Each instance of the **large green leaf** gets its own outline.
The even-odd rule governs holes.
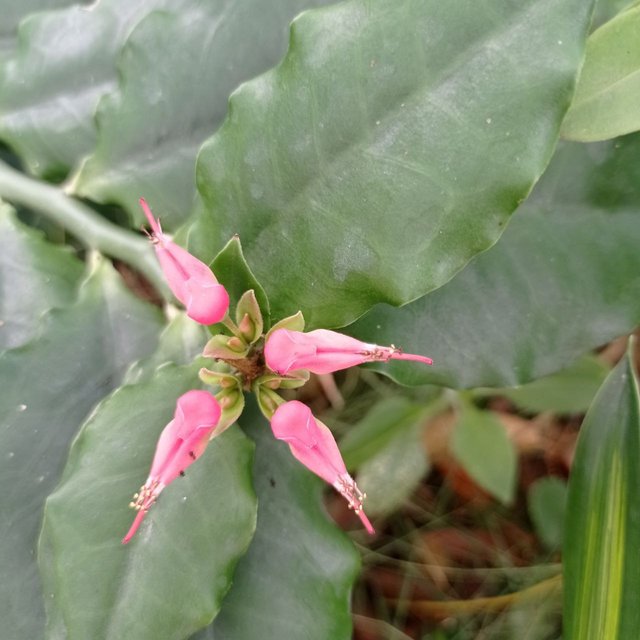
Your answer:
[[[61,10],[33,14],[20,24],[18,50],[0,66],[0,138],[9,143],[25,161],[31,173],[41,176],[60,177],[95,145],[96,133],[93,117],[99,98],[117,89],[115,56],[141,17],[156,8],[168,4],[170,0],[103,0],[94,4],[91,9],[76,5]]]
[[[117,202],[129,210],[137,221],[143,220],[137,202],[143,194],[162,216],[164,225],[172,228],[184,220],[192,208],[195,194],[195,158],[200,145],[218,126],[226,114],[229,93],[239,84],[275,64],[285,51],[288,24],[297,13],[306,7],[326,4],[327,0],[280,0],[269,2],[261,0],[229,0],[214,2],[210,0],[184,0],[174,9],[166,2],[168,13],[155,13],[146,18],[132,34],[118,61],[122,90],[104,98],[98,112],[98,143],[95,151],[72,182],[75,192],[102,202]]]
[[[640,482],[640,400],[637,376],[633,363],[633,345],[628,354],[612,372],[598,394],[583,423],[570,477],[564,548],[564,573],[565,595],[564,628],[566,640],[625,640],[636,637],[640,624],[640,609],[636,598],[640,588],[640,502],[637,495]]]
[[[12,208],[0,202],[0,349],[13,348],[24,344],[34,337],[43,314],[51,308],[63,306],[71,302],[76,294],[76,285],[82,273],[82,263],[69,251],[46,242],[39,233],[35,232],[18,221]]]
[[[198,385],[197,367],[180,368],[168,366],[146,383],[122,388],[98,407],[75,441],[59,488],[47,499],[40,555],[45,591],[55,596],[47,600],[50,637],[101,640],[131,638],[138,640],[182,640],[211,621],[231,583],[234,566],[250,542],[255,526],[256,499],[251,483],[252,444],[236,427],[211,442],[201,459],[164,491],[161,500],[151,509],[135,538],[125,547],[120,542],[134,515],[127,505],[133,492],[146,478],[159,433],[173,415],[177,396]]]
[[[537,413],[548,411],[559,413],[576,413],[586,411],[609,371],[609,367],[594,357],[587,356],[581,359],[573,365],[557,373],[543,377],[520,387],[491,390],[485,392],[491,395],[498,394],[507,397],[518,407],[524,410]],[[480,395],[484,395],[485,390],[479,390]]]
[[[22,19],[34,12],[48,10],[68,6],[74,4],[83,4],[82,0],[21,0],[17,2],[14,0],[0,0],[0,15],[2,15],[2,20],[0,23],[0,59],[10,53],[16,45],[18,26]],[[87,4],[89,0],[85,0],[84,4]]]
[[[134,384],[152,379],[157,369],[169,363],[178,364],[189,364],[202,353],[203,348],[210,336],[206,331],[205,327],[191,319],[184,312],[169,306],[170,312],[173,316],[169,323],[160,334],[158,347],[152,355],[133,364],[128,370],[124,379],[124,384]]]
[[[355,550],[342,533],[329,521],[319,502],[321,482],[292,457],[286,444],[275,440],[268,425],[255,409],[241,418],[247,432],[256,442],[254,481],[259,500],[257,530],[248,552],[238,565],[232,587],[214,624],[192,640],[346,640],[351,638],[351,622],[349,610],[350,589],[356,576],[358,562]]]
[[[454,387],[515,386],[565,368],[588,351],[632,330],[640,320],[640,227],[638,223],[639,191],[628,190],[624,178],[618,178],[622,188],[606,190],[598,175],[598,166],[606,166],[606,148],[572,144],[553,164],[538,196],[519,211],[501,241],[487,253],[480,256],[444,287],[398,310],[381,305],[350,328],[350,333],[369,342],[400,345],[408,351],[433,356],[434,367],[415,366],[404,363],[375,364],[376,368],[405,384],[435,383]],[[556,206],[546,192],[572,188],[572,175],[579,173],[575,165],[581,166],[584,191],[570,194]],[[599,203],[622,206],[615,213],[597,208],[594,199]],[[573,158],[572,172],[565,173],[566,160]],[[590,170],[594,150],[599,160]]]
[[[571,107],[562,126],[562,137],[583,142],[608,139],[640,129],[640,4],[621,13],[601,27],[589,37],[585,62]]]
[[[101,398],[118,384],[130,362],[148,354],[156,344],[160,321],[157,311],[130,294],[111,267],[104,263],[94,268],[90,278],[81,286],[77,303],[49,313],[38,338],[22,347],[0,354],[0,450],[2,454],[0,482],[4,488],[0,495],[0,559],[4,578],[0,583],[0,618],[2,622],[2,636],[8,640],[37,640],[43,636],[44,614],[40,582],[35,562],[35,548],[45,498],[58,482],[70,443],[84,417]]]
[[[203,147],[198,164],[198,186],[204,199],[218,235],[193,245],[199,254],[210,259],[222,242],[235,232],[240,234],[247,258],[271,300],[275,319],[302,309],[311,326],[342,326],[380,301],[403,304],[445,283],[476,254],[496,242],[511,214],[547,165],[580,66],[592,2],[581,0],[502,0],[472,6],[436,0],[351,0],[331,7],[305,13],[293,22],[289,52],[277,69],[243,86],[231,96],[229,116],[220,131]]]

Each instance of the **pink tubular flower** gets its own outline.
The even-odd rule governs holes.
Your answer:
[[[420,355],[406,354],[394,346],[386,347],[365,343],[351,337],[332,331],[320,329],[305,333],[283,329],[277,329],[269,337],[266,343],[264,353],[267,366],[273,371],[283,376],[290,371],[304,369],[316,374],[330,373],[367,362],[378,361],[386,361],[391,359],[416,361],[431,365],[432,359]]]
[[[164,429],[159,438],[149,476],[130,506],[138,511],[131,527],[121,543],[126,544],[133,537],[149,509],[163,489],[175,479],[203,453],[209,441],[209,437],[220,419],[221,409],[216,399],[209,392],[198,390],[191,390],[182,395],[177,401],[174,418]]]
[[[148,205],[144,199],[140,198],[139,202],[146,216],[152,231],[151,237],[157,256],[166,279],[171,290],[179,301],[185,305],[188,316],[197,322],[206,325],[214,324],[222,320],[226,314],[229,306],[229,297],[225,288],[219,284],[210,268],[187,251],[170,240],[163,234],[159,221],[155,219]]]
[[[321,422],[316,420],[307,406],[297,401],[289,401],[279,406],[271,419],[271,428],[276,438],[287,442],[294,457],[312,471],[334,487],[346,500],[358,516],[370,534],[375,533],[374,529],[363,510],[363,501],[366,496],[358,488],[355,482],[348,472],[331,431]]]

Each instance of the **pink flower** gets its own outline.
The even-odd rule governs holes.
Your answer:
[[[148,511],[164,488],[180,475],[203,453],[209,441],[209,437],[220,419],[221,409],[217,401],[210,393],[200,390],[190,390],[178,398],[173,420],[167,424],[160,436],[149,475],[139,494],[134,494],[134,501],[129,505],[138,511],[132,526],[122,541],[124,545],[132,538]]]
[[[277,329],[268,337],[264,352],[267,366],[273,371],[283,376],[290,371],[304,369],[316,374],[330,373],[367,362],[378,361],[386,361],[392,359],[417,361],[432,365],[432,359],[420,355],[406,354],[394,346],[386,347],[365,343],[351,337],[332,331],[320,329],[305,333],[283,329]]]
[[[359,490],[355,482],[348,472],[331,431],[321,422],[316,420],[307,406],[297,401],[290,401],[278,406],[271,420],[271,428],[276,438],[287,442],[293,455],[304,465],[331,485],[344,497],[363,523],[367,531],[371,534],[376,533],[363,510],[363,501],[366,496]]]
[[[219,284],[210,268],[187,251],[170,240],[163,234],[159,221],[155,219],[149,207],[144,199],[140,198],[139,202],[147,218],[152,231],[151,237],[157,256],[166,279],[171,290],[179,301],[185,305],[189,317],[198,322],[205,325],[213,324],[222,320],[226,314],[229,306],[229,297],[225,288]]]

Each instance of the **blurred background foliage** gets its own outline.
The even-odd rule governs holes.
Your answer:
[[[463,2],[360,0],[333,3],[316,0],[142,0],[0,2],[0,477],[6,490],[0,494],[1,638],[11,640],[54,638],[336,639],[598,639],[630,639],[640,626],[638,548],[640,542],[638,352],[630,340],[640,313],[640,4],[615,0],[498,0],[469,9]],[[432,369],[394,361],[313,380],[298,394],[334,430],[349,468],[365,491],[378,535],[368,538],[344,505],[284,451],[252,406],[181,482],[169,488],[136,544],[121,548],[130,493],[143,481],[157,436],[181,392],[195,385],[206,333],[168,303],[151,251],[140,231],[139,196],[147,197],[165,227],[201,258],[211,261],[236,232],[244,249],[227,259],[222,272],[250,266],[268,298],[274,321],[301,308],[311,327],[340,327],[361,339],[433,356]]]

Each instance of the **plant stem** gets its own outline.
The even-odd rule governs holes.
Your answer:
[[[143,238],[108,221],[86,205],[68,196],[59,188],[29,177],[0,161],[0,198],[36,210],[62,226],[88,248],[97,250],[112,257],[128,263],[141,273],[166,297],[171,297],[160,267],[149,243]]]

